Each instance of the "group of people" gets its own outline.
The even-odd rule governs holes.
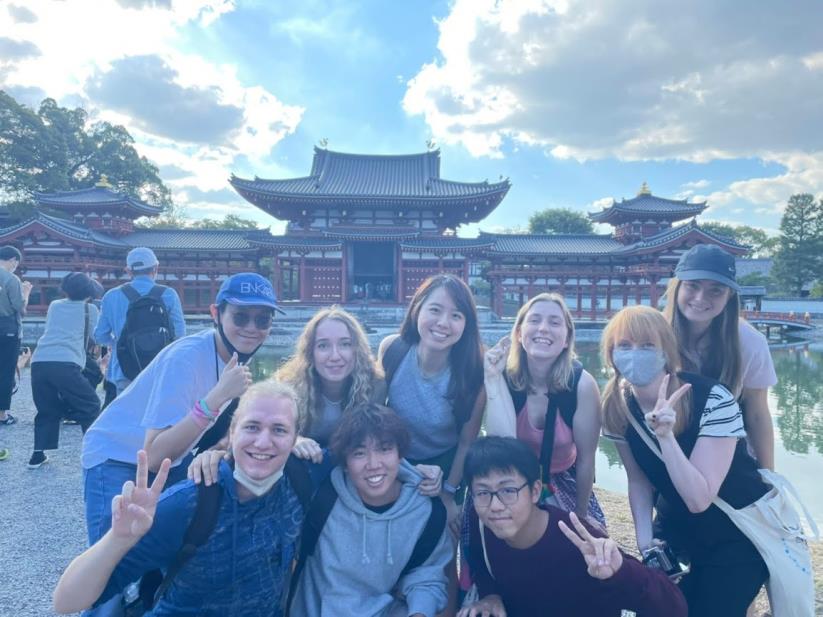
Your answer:
[[[520,308],[510,335],[484,351],[473,296],[463,281],[451,275],[433,275],[416,290],[398,333],[382,340],[375,359],[359,321],[340,307],[323,308],[306,324],[289,359],[267,380],[253,384],[248,364],[269,333],[278,304],[269,281],[253,273],[226,278],[210,310],[214,327],[169,343],[130,383],[117,384],[117,396],[86,429],[82,454],[89,548],[69,565],[53,594],[56,611],[122,615],[123,591],[141,578],[142,609],[153,615],[330,615],[504,617],[547,615],[744,615],[771,571],[763,555],[717,503],[720,499],[742,510],[772,490],[757,469],[774,467],[774,440],[766,392],[777,380],[765,338],[741,318],[733,257],[714,246],[698,245],[683,255],[669,286],[665,311],[639,305],[622,309],[604,330],[600,349],[610,377],[603,391],[575,357],[573,321],[561,295],[539,293]],[[615,441],[628,476],[630,502],[642,563],[607,537],[607,521],[593,492],[596,447],[601,432]],[[458,585],[469,591],[458,609]]]

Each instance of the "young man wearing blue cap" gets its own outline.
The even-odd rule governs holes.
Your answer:
[[[180,464],[196,445],[200,448],[219,439],[228,427],[229,403],[240,396],[251,382],[251,373],[245,364],[269,335],[274,311],[279,311],[271,282],[255,273],[239,273],[224,281],[211,308],[214,327],[180,339],[163,349],[134,380],[129,387],[108,406],[89,429],[84,437],[81,458],[84,472],[87,531],[90,545],[98,540],[110,527],[112,499],[135,474],[137,452],[144,447],[148,452],[150,469],[156,471],[164,458],[173,460],[169,484],[184,477],[186,466]],[[96,614],[118,614],[105,610]]]
[[[185,337],[185,323],[180,298],[173,288],[161,285],[155,283],[159,265],[158,259],[153,251],[146,247],[136,247],[129,252],[126,259],[126,266],[133,280],[110,290],[103,296],[100,318],[94,332],[94,338],[97,344],[108,346],[110,351],[106,380],[116,386],[118,395],[128,386],[131,380],[123,371],[117,353],[117,343],[126,324],[129,307],[136,299],[155,293],[168,312],[169,322],[172,330],[169,340]]]

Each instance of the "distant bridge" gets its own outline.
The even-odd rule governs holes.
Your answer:
[[[743,315],[750,323],[756,326],[765,326],[767,331],[774,327],[790,330],[805,330],[815,328],[815,324],[811,323],[810,319],[804,315],[799,315],[793,312],[784,313],[780,312],[744,311]]]

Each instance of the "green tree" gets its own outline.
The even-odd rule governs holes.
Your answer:
[[[71,109],[61,107],[52,99],[45,99],[36,112],[19,103],[5,92],[0,91],[0,199],[17,217],[29,214],[34,204],[34,193],[87,188],[106,175],[116,190],[127,193],[154,205],[169,208],[172,203],[170,191],[160,179],[158,168],[136,152],[133,139],[125,128],[105,122],[89,123],[86,111],[81,108]]]
[[[567,208],[549,208],[534,213],[529,219],[529,232],[537,234],[588,234],[593,233],[593,225],[587,216]]]
[[[776,254],[773,275],[777,281],[781,281],[787,290],[799,296],[804,285],[823,275],[823,211],[823,200],[816,202],[812,194],[796,194],[791,196],[786,209],[781,220],[779,246]]]
[[[239,216],[234,214],[226,214],[222,220],[207,218],[201,220],[193,223],[192,227],[203,229],[247,230],[255,230],[259,228],[256,222]]]
[[[779,240],[768,235],[764,230],[747,225],[733,225],[712,221],[701,222],[700,227],[705,230],[719,235],[728,237],[738,243],[751,247],[751,257],[768,257],[772,255]]]

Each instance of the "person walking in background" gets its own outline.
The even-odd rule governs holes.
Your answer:
[[[12,425],[17,421],[9,411],[11,404],[11,399],[15,385],[15,374],[20,348],[20,341],[22,330],[22,317],[25,313],[31,289],[31,282],[22,282],[14,273],[22,261],[22,255],[18,249],[12,246],[2,246],[0,250],[0,425]]]
[[[129,325],[128,336],[133,337],[136,345],[155,355],[172,340],[185,337],[185,322],[179,297],[175,289],[155,283],[159,263],[153,251],[145,247],[136,247],[127,254],[126,265],[132,277],[131,282],[109,290],[103,297],[100,318],[94,332],[94,338],[96,342],[109,348],[109,360],[106,379],[117,387],[117,396],[127,387],[136,374],[127,375],[122,364],[123,357],[117,351],[125,326]],[[158,325],[146,323],[162,312],[156,309],[163,307],[166,312],[166,323],[171,331],[164,334],[157,332]],[[141,305],[145,304],[145,310],[137,308],[137,304],[143,297],[149,297]],[[129,319],[130,309],[133,317]]]
[[[682,255],[666,291],[667,302],[664,313],[676,336],[683,368],[719,381],[727,387],[739,401],[749,444],[760,467],[774,470],[774,427],[768,404],[768,389],[777,384],[777,376],[765,336],[740,317],[739,294],[740,288],[736,281],[735,258],[715,245],[697,245]]]
[[[84,433],[100,412],[100,401],[95,390],[83,374],[87,359],[86,351],[88,342],[99,315],[97,307],[89,301],[94,295],[95,289],[90,277],[82,273],[76,272],[67,275],[61,282],[61,290],[67,298],[52,301],[48,308],[44,333],[39,340],[32,358],[31,383],[33,398],[37,411],[34,421],[34,450],[28,464],[28,469],[37,469],[49,460],[44,451],[57,449],[61,419],[68,416],[70,411],[72,419],[78,422]]]

